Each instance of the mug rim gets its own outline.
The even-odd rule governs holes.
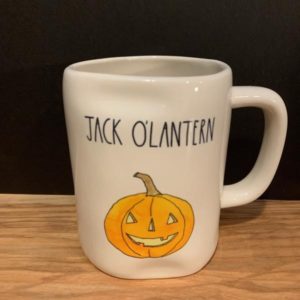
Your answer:
[[[70,72],[87,76],[98,77],[110,79],[115,79],[149,81],[171,81],[199,79],[212,79],[217,77],[221,77],[231,74],[231,69],[229,65],[219,60],[206,58],[190,57],[185,56],[153,55],[142,55],[140,56],[127,56],[111,57],[94,59],[77,62],[72,64],[65,68],[65,72]],[[118,72],[114,73],[108,72],[100,72],[90,71],[84,70],[84,67],[91,65],[110,63],[127,62],[149,61],[150,60],[159,61],[189,63],[198,64],[205,63],[218,68],[219,69],[215,72],[207,74],[185,75],[171,75],[167,76],[151,75],[123,74]]]

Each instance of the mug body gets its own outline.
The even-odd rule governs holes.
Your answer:
[[[211,258],[217,246],[220,208],[220,197],[222,192],[226,152],[230,120],[230,92],[232,84],[231,69],[222,62],[204,59],[163,56],[141,56],[92,60],[71,65],[65,70],[63,84],[64,104],[76,199],[80,241],[86,256],[101,270],[111,275],[123,278],[164,278],[188,275],[201,269]]]

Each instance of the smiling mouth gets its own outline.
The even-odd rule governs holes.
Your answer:
[[[127,232],[127,235],[135,244],[150,247],[156,247],[164,245],[168,243],[174,239],[178,233],[178,232],[168,236],[168,237],[164,239],[163,237],[153,238],[143,238],[128,234]]]

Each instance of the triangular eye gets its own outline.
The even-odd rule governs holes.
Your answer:
[[[128,224],[134,223],[137,223],[137,221],[133,214],[130,212],[129,213],[127,217],[126,222]]]
[[[171,213],[170,212],[168,219],[167,224],[171,224],[176,223],[178,222],[175,216]]]

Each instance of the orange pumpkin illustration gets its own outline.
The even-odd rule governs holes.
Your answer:
[[[136,173],[134,177],[141,179],[146,187],[146,193],[141,193],[127,196],[117,201],[110,209],[106,217],[104,226],[107,238],[111,244],[125,254],[129,256],[140,258],[159,257],[165,256],[175,252],[182,248],[190,238],[194,224],[194,215],[191,205],[186,201],[174,196],[160,193],[154,184],[152,179],[148,174]]]

